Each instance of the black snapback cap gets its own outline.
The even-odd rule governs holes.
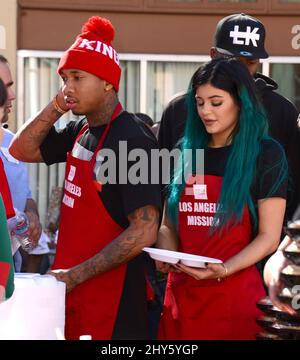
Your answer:
[[[258,19],[242,13],[243,14],[234,14],[221,19],[217,25],[214,37],[214,45],[219,52],[226,55],[255,58],[268,58],[268,54],[265,50],[264,46],[265,38],[265,29],[263,24]]]

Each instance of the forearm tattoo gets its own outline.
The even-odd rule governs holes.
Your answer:
[[[28,124],[27,129],[27,138],[23,141],[25,141],[27,146],[30,147],[38,145],[39,146],[44,140],[49,132],[49,131],[58,118],[57,111],[53,108],[51,104],[49,104],[46,109],[39,114],[33,121]]]
[[[88,279],[110,270],[123,263],[127,262],[140,253],[142,248],[155,240],[159,224],[159,211],[153,206],[146,206],[136,210],[129,216],[130,226],[119,236],[109,244],[100,252],[90,259],[72,269],[72,281],[74,281],[78,284]]]

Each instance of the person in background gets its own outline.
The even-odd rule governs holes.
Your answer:
[[[0,160],[0,303],[5,299],[7,299],[12,296],[14,289],[14,268],[13,263],[10,237],[8,232],[7,223],[7,218],[10,218],[14,216],[14,211],[6,178],[1,159]],[[7,95],[6,86],[0,78],[0,121],[4,115],[5,111],[5,106],[7,99]],[[6,210],[4,206],[2,198],[4,196],[6,204]]]
[[[0,159],[0,192],[4,205],[6,213],[6,218],[9,219],[16,215],[15,214],[14,208],[12,202],[11,193],[9,187],[2,160]],[[5,116],[5,108],[7,101],[8,96],[5,84],[0,77],[0,122],[3,116]],[[1,133],[0,131],[0,135],[1,137]]]
[[[163,218],[156,246],[160,248],[220,259],[223,263],[209,263],[204,269],[186,266],[180,263],[173,266],[158,262],[158,268],[162,271],[169,271],[175,268],[176,272],[169,273],[159,333],[159,338],[165,340],[209,339],[222,340],[255,339],[255,335],[259,328],[255,321],[259,313],[255,303],[265,295],[262,280],[256,267],[256,263],[275,250],[279,243],[286,203],[287,173],[287,164],[283,149],[277,142],[268,136],[266,115],[259,101],[254,82],[244,64],[234,59],[215,59],[196,71],[192,78],[187,97],[188,115],[185,131],[180,147],[180,151],[204,149],[204,170],[191,158],[185,158],[184,165],[175,167],[175,176],[170,185]],[[186,166],[190,167],[190,176],[185,177]]]
[[[89,334],[94,339],[147,339],[147,310],[144,265],[141,255],[143,247],[150,246],[156,241],[161,209],[161,189],[159,184],[151,184],[151,169],[149,168],[147,183],[133,183],[130,179],[130,170],[138,163],[128,159],[128,153],[126,159],[119,167],[121,143],[126,141],[128,152],[135,148],[141,150],[150,158],[152,149],[157,149],[158,145],[150,129],[142,125],[136,116],[124,110],[118,100],[118,93],[121,71],[117,53],[113,47],[114,29],[109,20],[98,17],[92,17],[84,25],[74,44],[64,53],[59,63],[58,72],[63,81],[62,91],[33,119],[28,121],[17,133],[10,147],[10,151],[14,157],[24,161],[54,163],[67,161],[56,254],[50,274],[66,284],[67,290],[66,305],[66,339],[78,339],[81,334]],[[104,157],[105,149],[116,155],[116,167],[109,168],[117,174],[116,181],[106,180],[100,172],[107,166],[108,156]],[[57,131],[53,125],[63,114],[70,110],[75,114],[87,116],[76,122],[69,122],[64,130]],[[125,177],[126,181],[121,181],[119,176]]]
[[[136,113],[135,115],[144,123],[150,128],[156,139],[157,139],[158,135],[159,125],[160,125],[159,123],[155,123],[152,118],[148,115],[144,113]]]
[[[210,54],[212,58],[227,58],[233,57],[242,62],[246,65],[255,82],[255,85],[260,96],[267,115],[269,126],[270,135],[281,144],[284,149],[288,162],[291,182],[288,194],[286,216],[290,220],[300,200],[300,135],[297,123],[299,112],[291,102],[277,92],[278,86],[274,80],[257,72],[259,65],[259,59],[269,58],[264,46],[266,33],[264,25],[257,19],[251,16],[244,14],[233,14],[223,18],[218,22],[214,36],[213,42],[213,46],[210,50]],[[160,147],[171,150],[183,135],[185,125],[187,117],[186,95],[181,95],[170,102],[164,111],[162,116],[160,129],[158,139]],[[244,40],[243,33],[251,33],[255,34],[255,39]],[[240,38],[236,38],[232,33],[238,30]]]
[[[6,175],[9,185],[14,207],[27,215],[30,224],[29,231],[29,236],[34,243],[40,241],[42,242],[29,253],[38,255],[32,255],[22,252],[22,257],[26,261],[23,264],[23,270],[30,272],[39,272],[40,265],[42,258],[42,254],[48,253],[47,244],[41,234],[42,229],[39,218],[37,206],[32,197],[31,191],[29,187],[28,173],[26,165],[9,154],[8,149],[9,146],[14,134],[10,131],[0,126],[0,156],[3,162]],[[6,124],[15,98],[15,94],[12,88],[13,82],[9,65],[7,59],[0,54],[0,77],[3,81],[6,87],[7,93],[7,100],[4,109],[4,115],[1,120],[1,125]],[[22,270],[22,259],[20,255],[21,249],[15,254],[15,267],[18,272]],[[28,269],[24,269],[24,264],[25,263]]]
[[[10,237],[8,232],[6,215],[1,195],[0,196],[0,304],[4,300],[9,298],[12,296],[14,289],[14,270],[12,254],[11,249],[11,244]]]
[[[144,123],[151,129],[154,124],[154,122],[152,118],[148,115],[144,113],[136,113],[135,115]]]

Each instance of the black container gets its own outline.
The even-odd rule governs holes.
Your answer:
[[[277,321],[276,317],[264,316],[262,316],[257,319],[256,320],[257,324],[265,330],[268,331],[271,326]]]
[[[278,296],[279,300],[283,303],[288,305],[295,310],[298,314],[292,315],[273,306],[269,298],[266,298],[257,303],[257,307],[269,316],[263,316],[257,319],[257,323],[262,327],[263,331],[255,336],[259,340],[277,340],[281,339],[292,340],[300,340],[300,309],[295,308],[293,300],[297,294],[297,290],[294,286],[300,285],[300,221],[289,224],[285,229],[286,234],[290,237],[292,241],[290,245],[283,250],[283,254],[290,264],[280,272],[280,280],[284,283],[285,287]]]
[[[292,251],[284,250],[283,253],[286,258],[292,263],[295,265],[300,266],[300,249],[298,252],[294,251]]]
[[[287,287],[292,288],[297,285],[300,285],[300,268],[294,265],[289,265],[283,269],[280,275],[280,277],[283,282]]]
[[[269,327],[268,331],[273,334],[278,336],[283,339],[288,340],[300,340],[300,326],[296,326],[288,324],[282,324],[278,322]]]
[[[266,332],[261,332],[257,334],[256,335],[256,340],[282,340],[282,338],[281,338],[277,335]]]
[[[292,227],[292,223],[289,227],[284,227],[284,230],[287,235],[291,238],[297,242],[298,242],[299,239],[300,241],[300,227]]]
[[[300,316],[298,315],[292,315],[279,309],[275,307],[273,307],[271,311],[272,311],[272,317],[276,317],[275,318],[278,323],[286,324],[285,325],[289,324],[295,326],[300,326]]]
[[[273,306],[273,305],[269,297],[265,297],[256,303],[256,305],[260,310],[266,314],[270,315],[272,314],[271,310]]]

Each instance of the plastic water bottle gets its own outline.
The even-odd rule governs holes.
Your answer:
[[[11,236],[18,241],[22,248],[27,252],[31,251],[34,247],[28,236],[29,224],[28,218],[24,212],[20,212],[19,210],[15,209],[15,213],[16,213],[15,217],[11,219],[9,219],[9,227],[11,232]]]

